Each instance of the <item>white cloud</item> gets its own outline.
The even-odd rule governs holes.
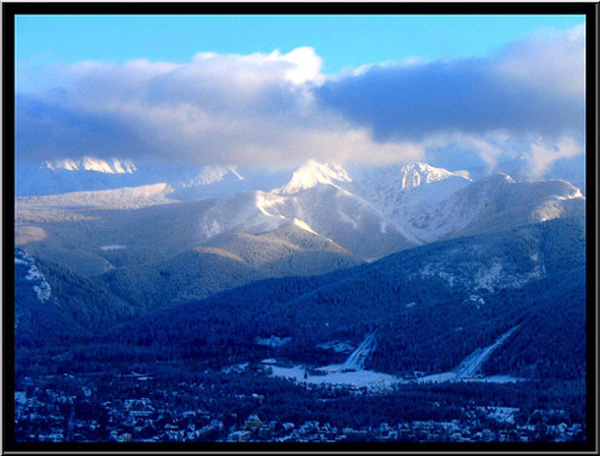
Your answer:
[[[511,147],[511,136],[508,131],[501,130],[497,130],[478,135],[461,133],[460,132],[432,134],[424,139],[423,143],[427,150],[432,151],[438,150],[447,151],[454,151],[457,158],[457,166],[461,166],[460,153],[466,151],[473,152],[478,156],[485,167],[485,173],[491,173],[498,170],[499,162],[503,160],[516,158],[517,154],[513,147]]]
[[[136,60],[122,64],[95,62],[82,62],[62,68],[66,82],[59,91],[40,94],[33,100],[41,102],[52,120],[52,135],[41,135],[35,140],[22,141],[19,153],[24,156],[50,158],[46,154],[72,154],[78,148],[68,145],[73,134],[77,134],[81,155],[89,155],[91,146],[99,154],[199,163],[233,163],[264,166],[292,166],[309,158],[384,162],[423,158],[423,147],[407,142],[375,142],[366,128],[353,126],[338,113],[319,107],[310,89],[323,82],[324,78],[320,73],[322,62],[313,49],[305,47],[283,54],[276,50],[270,54],[226,55],[199,52],[191,61],[181,64]],[[123,149],[98,150],[98,121],[108,130],[103,136],[117,136],[125,130],[133,139],[125,143]],[[37,119],[38,111],[26,109],[31,99],[21,100],[20,123],[24,132],[28,123]],[[54,147],[62,140],[67,147]],[[95,144],[86,144],[87,136]],[[54,146],[43,143],[50,139]],[[44,126],[37,121],[37,130]]]
[[[547,91],[555,96],[561,96],[568,97],[573,96],[583,98],[585,93],[585,27],[583,24],[563,32],[559,32],[550,29],[542,31],[529,39],[513,43],[504,49],[492,66],[495,71],[509,82],[526,85],[536,89]]]
[[[556,141],[547,141],[540,137],[536,142],[532,143],[529,151],[524,155],[528,165],[528,174],[531,179],[535,180],[544,176],[554,163],[562,159],[569,159],[580,155],[583,151],[582,147],[575,138],[569,136],[565,136]]]
[[[324,78],[320,72],[322,65],[322,60],[315,52],[313,48],[309,47],[303,47],[295,49],[289,53],[282,56],[282,59],[291,63],[295,66],[285,72],[285,78],[290,81],[296,84],[301,84],[308,81],[323,82]]]

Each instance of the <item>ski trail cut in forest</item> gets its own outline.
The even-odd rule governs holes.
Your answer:
[[[520,325],[517,325],[502,335],[491,345],[482,349],[478,348],[472,353],[460,364],[456,370],[456,379],[459,379],[472,377],[479,372],[483,364],[497,348],[501,346]]]
[[[372,353],[375,348],[375,337],[376,331],[367,336],[363,342],[359,345],[355,351],[351,353],[344,363],[339,367],[338,371],[351,370],[360,370],[364,369],[364,364],[367,357]]]

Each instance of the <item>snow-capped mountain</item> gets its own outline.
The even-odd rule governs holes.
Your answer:
[[[535,223],[562,217],[583,215],[585,210],[585,199],[578,188],[565,181],[517,182],[505,174],[496,174],[478,181],[452,194],[438,205],[422,226],[422,232],[432,239],[439,239],[454,236],[500,231],[531,223]]]
[[[324,236],[365,259],[378,258],[392,252],[417,245],[409,236],[388,223],[379,211],[363,199],[335,186],[325,184],[307,188],[289,195],[284,195],[277,192],[242,192],[225,199],[205,213],[199,221],[199,230],[207,239],[225,233],[241,232],[255,234],[280,228],[291,223],[306,231]]]
[[[329,208],[335,208],[338,201],[344,198],[358,198],[363,208],[368,207],[369,218],[379,221],[379,229],[383,232],[392,229],[401,234],[410,244],[417,245],[464,234],[473,234],[503,230],[526,224],[564,216],[582,214],[585,199],[577,188],[564,181],[528,182],[518,183],[506,174],[493,175],[475,182],[462,173],[456,173],[420,162],[416,162],[388,167],[361,167],[348,171],[337,165],[310,161],[297,171],[286,185],[274,192],[281,195],[288,194],[297,195],[312,212],[327,205],[313,196],[322,187],[337,191],[338,198],[328,200]],[[362,211],[343,211],[341,220],[352,224],[353,217]],[[322,216],[318,221],[313,221],[312,226],[319,226],[319,221],[331,219]],[[341,229],[337,225],[331,232]],[[329,194],[322,189],[321,195]]]
[[[344,188],[345,183],[353,182],[346,170],[340,166],[330,162],[322,163],[310,159],[307,163],[294,172],[291,180],[283,187],[274,190],[275,193],[284,194],[295,194],[302,190],[312,188],[319,184],[332,186],[338,188]]]
[[[565,181],[517,182],[504,173],[473,182],[465,175],[417,162],[388,167],[343,168],[339,165],[310,161],[292,173],[253,172],[230,166],[207,166],[196,168],[151,166],[128,163],[128,173],[115,173],[117,160],[107,164],[113,172],[85,169],[90,163],[64,161],[42,169],[60,185],[93,186],[120,184],[117,188],[99,191],[88,191],[17,199],[18,241],[26,243],[33,239],[54,238],[35,245],[35,253],[59,248],[62,253],[72,244],[73,232],[58,243],[55,237],[61,234],[48,224],[89,220],[93,227],[71,224],[78,234],[78,258],[86,248],[104,272],[112,261],[107,252],[97,252],[103,245],[128,245],[127,252],[140,258],[155,258],[143,243],[163,238],[163,244],[177,247],[174,254],[212,240],[215,236],[242,233],[257,235],[290,225],[332,241],[362,259],[370,261],[404,249],[457,236],[504,230],[531,223],[584,213],[585,199],[579,190]],[[133,210],[153,207],[157,211],[114,215],[113,210]],[[123,182],[107,178],[130,182],[158,181],[162,183],[124,187]],[[130,223],[120,222],[129,219],[138,228],[132,237]],[[106,224],[94,224],[91,220],[99,216]],[[94,168],[103,169],[101,162],[94,162]],[[90,217],[90,210],[103,211]]]
[[[420,162],[413,162],[402,166],[395,166],[384,168],[369,168],[357,170],[352,189],[354,192],[373,204],[390,222],[407,233],[417,242],[421,243],[433,240],[421,228],[430,215],[441,202],[458,190],[468,186],[471,181],[468,177]]]

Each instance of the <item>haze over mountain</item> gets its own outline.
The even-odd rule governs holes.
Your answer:
[[[125,187],[134,187],[152,185],[162,183],[168,184],[178,199],[187,200],[196,198],[228,195],[246,189],[259,189],[268,190],[284,183],[288,175],[283,173],[259,171],[248,173],[234,165],[200,166],[191,166],[168,163],[157,163],[137,162],[131,159],[112,158],[108,160],[87,156],[80,160],[68,159],[41,162],[36,164],[21,162],[15,164],[15,186],[16,196],[31,196],[50,195],[86,191],[107,190]]]

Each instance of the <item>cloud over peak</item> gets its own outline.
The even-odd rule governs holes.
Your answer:
[[[380,164],[426,159],[430,151],[446,147],[450,150],[458,144],[475,151],[490,167],[502,160],[502,156],[522,149],[539,162],[536,174],[558,159],[572,156],[583,136],[584,76],[584,40],[583,27],[564,32],[547,31],[522,42],[512,43],[490,58],[425,61],[416,58],[401,62],[369,65],[334,77],[321,75],[322,61],[313,48],[301,47],[284,54],[279,51],[246,55],[201,52],[185,63],[134,60],[122,64],[86,61],[54,68],[57,90],[17,95],[17,160],[43,160],[90,155],[202,164],[215,163],[236,163],[260,167],[293,167],[307,158]],[[531,138],[545,137],[543,146]]]

